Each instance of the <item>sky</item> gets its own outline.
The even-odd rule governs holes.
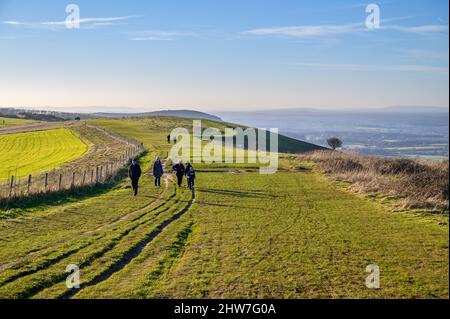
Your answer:
[[[193,109],[203,111],[228,111],[295,108],[366,108],[411,105],[449,107],[449,4],[447,0],[388,0],[384,1],[276,0],[152,0],[148,1],[134,0],[121,1],[113,0],[0,0],[0,106],[45,108],[58,107],[68,110],[96,110],[147,111],[165,109]],[[366,7],[370,4],[377,4],[380,14],[379,28],[368,28]],[[80,17],[70,16],[81,28],[67,28],[65,21],[70,14],[65,12],[68,4],[76,4],[80,11]]]

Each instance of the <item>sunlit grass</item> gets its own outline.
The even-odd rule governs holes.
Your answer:
[[[0,178],[5,178],[12,175],[18,177],[22,177],[31,174],[36,174],[51,170],[59,166],[64,163],[74,160],[83,156],[88,151],[88,145],[79,138],[71,131],[67,129],[60,129],[56,130],[52,130],[0,135]]]

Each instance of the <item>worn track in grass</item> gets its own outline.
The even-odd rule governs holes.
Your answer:
[[[98,284],[106,280],[114,274],[122,269],[126,266],[137,257],[138,257],[145,248],[167,227],[172,223],[184,215],[192,206],[195,201],[195,196],[192,192],[192,198],[184,208],[176,214],[174,215],[157,226],[146,238],[139,242],[134,246],[114,264],[103,272],[94,278],[90,281],[81,285],[80,289],[75,289],[69,290],[65,293],[58,297],[61,299],[68,299],[76,295],[80,291],[85,288],[93,286]]]

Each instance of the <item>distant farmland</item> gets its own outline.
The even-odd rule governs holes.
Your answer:
[[[33,122],[32,120],[28,120],[16,118],[12,118],[2,117],[0,115],[0,128],[8,127],[13,126],[31,123]]]
[[[62,164],[76,159],[84,155],[88,149],[88,145],[79,138],[71,131],[67,129],[59,129],[57,130],[41,131],[0,135],[0,161],[2,164],[0,167],[0,178],[6,178],[12,175],[19,177],[51,170]]]

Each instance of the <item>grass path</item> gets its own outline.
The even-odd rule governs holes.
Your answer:
[[[265,176],[230,165],[209,167],[199,166],[195,203],[186,187],[178,188],[170,177],[165,177],[166,188],[155,188],[149,171],[153,156],[166,154],[165,132],[142,121],[101,121],[110,131],[143,141],[150,152],[141,160],[144,171],[140,196],[133,197],[128,180],[100,195],[61,205],[34,207],[33,212],[19,217],[0,221],[0,297],[7,298],[234,298],[428,298],[448,298],[448,220],[406,212],[395,212],[387,206],[348,191],[313,171],[281,171],[275,175]],[[69,292],[65,285],[65,267],[70,264],[80,265],[83,290]],[[365,288],[366,266],[373,262],[381,268],[381,290],[372,290]],[[291,162],[281,164],[289,168],[302,164]]]
[[[77,296],[81,298],[345,298],[445,298],[448,294],[448,227],[427,218],[389,211],[377,204],[341,189],[314,173],[283,173],[266,177],[252,173],[238,174],[209,173],[202,175],[191,217],[187,216],[176,225],[167,228],[161,235],[160,240],[149,246],[124,269],[98,285],[81,291]],[[381,267],[382,287],[379,291],[365,288],[366,266],[372,263]],[[180,248],[177,244],[187,228],[190,232]]]

